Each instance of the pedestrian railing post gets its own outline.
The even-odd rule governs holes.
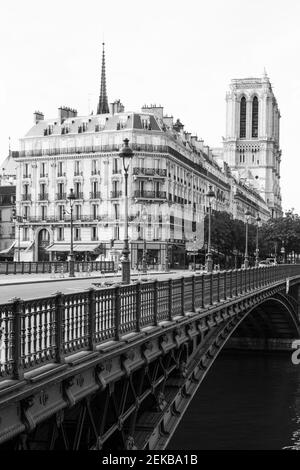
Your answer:
[[[192,312],[195,312],[195,297],[196,279],[194,274],[192,277],[192,307],[191,305]]]
[[[65,363],[64,352],[64,296],[61,292],[57,292],[55,298],[55,359],[57,363]]]
[[[185,314],[185,279],[183,276],[181,279],[181,315],[184,316]]]
[[[213,273],[211,273],[210,276],[210,301],[209,299],[210,305],[213,305]]]
[[[136,332],[140,332],[140,327],[141,309],[141,283],[139,282],[138,281],[135,287],[136,291]]]
[[[157,326],[158,324],[158,282],[156,278],[153,282],[153,295],[154,307],[153,305],[154,325]]]
[[[96,348],[95,333],[96,335],[96,300],[95,289],[91,287],[88,291],[88,337],[89,349],[93,352]]]
[[[18,380],[22,380],[24,377],[24,370],[22,362],[22,330],[24,318],[22,306],[22,302],[20,298],[14,298],[13,301],[12,307],[13,323],[12,328],[13,326],[12,345],[13,349],[12,353],[13,363],[13,375],[14,379]]]
[[[235,270],[236,276],[235,274],[236,279],[235,292],[236,298],[238,295],[238,271],[237,269]]]
[[[120,340],[121,318],[121,306],[120,291],[120,287],[116,285],[114,293],[115,297],[115,340],[119,341]]]
[[[220,300],[220,271],[218,271],[216,275],[217,275],[217,301],[219,304]]]
[[[224,300],[228,299],[227,298],[227,272],[226,269],[223,273],[224,277]]]
[[[202,296],[201,301],[201,308],[204,308],[205,306],[205,278],[203,273],[201,276],[202,280],[201,281],[202,287],[201,292]]]

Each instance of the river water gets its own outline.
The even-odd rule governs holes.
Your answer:
[[[226,449],[230,450],[249,449],[300,449],[300,365],[292,365],[291,355],[282,353],[269,354],[259,353],[242,353],[222,352],[211,368],[182,419],[168,447],[171,450],[199,450]]]

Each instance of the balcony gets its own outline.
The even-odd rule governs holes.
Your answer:
[[[48,193],[43,193],[39,194],[38,200],[41,201],[48,201]]]
[[[90,192],[90,199],[101,199],[101,193],[98,191],[94,191],[96,192]]]
[[[134,191],[134,198],[139,199],[151,199],[162,200],[166,200],[166,192],[164,191],[145,191],[138,190]]]
[[[100,170],[92,170],[91,173],[92,176],[99,175],[100,175]]]
[[[120,198],[122,195],[122,191],[120,190],[114,190],[116,191],[111,191],[111,196],[112,200],[114,198]]]
[[[31,194],[23,194],[22,197],[22,201],[31,201]]]
[[[83,199],[83,192],[75,192],[75,199]]]
[[[58,171],[57,176],[58,177],[65,177],[66,176],[66,172],[62,172]]]
[[[167,171],[166,169],[152,168],[142,168],[136,167],[133,169],[133,173],[135,176],[146,177],[158,177],[165,178],[167,175]]]
[[[27,174],[29,173],[23,175],[23,179],[30,178],[31,178],[31,174]]]
[[[122,170],[120,169],[113,168],[112,173],[113,174],[121,174],[122,172]]]
[[[81,171],[74,171],[74,176],[82,176],[83,174],[83,172]]]
[[[56,200],[59,201],[66,200],[66,193],[56,193]]]

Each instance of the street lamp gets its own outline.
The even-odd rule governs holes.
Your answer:
[[[71,233],[70,244],[69,267],[69,277],[75,277],[74,270],[74,262],[73,241],[73,212],[74,200],[76,199],[76,195],[75,195],[73,190],[71,187],[69,195],[67,197],[68,201],[69,199],[70,207],[70,229]]]
[[[18,260],[16,261],[20,262],[20,224],[23,223],[27,222],[27,218],[26,216],[22,216],[16,215],[16,210],[17,209],[13,208],[12,212],[12,216],[13,222],[16,224],[18,221]]]
[[[282,258],[282,262],[285,263],[286,263],[285,256],[285,248],[283,244],[282,247],[280,251],[281,251]]]
[[[255,260],[255,267],[258,267],[259,265],[259,224],[261,220],[261,219],[258,214],[256,218],[257,225],[256,228],[256,243]]]
[[[245,248],[244,265],[244,266],[246,270],[249,266],[248,251],[248,225],[251,214],[248,209],[245,213],[246,225],[246,233]]]
[[[142,265],[142,267],[143,273],[147,273],[147,260],[146,241],[146,227],[147,215],[147,211],[145,206],[143,206],[141,216],[144,223],[143,230],[144,228],[143,246]]]
[[[193,243],[194,247],[193,245],[194,250],[193,251],[193,270],[196,271],[196,246],[197,238],[195,234],[193,241]]]
[[[123,164],[125,180],[125,209],[124,246],[122,253],[123,257],[122,262],[122,284],[130,284],[130,264],[129,255],[130,253],[128,239],[128,174],[129,166],[134,154],[132,150],[128,145],[129,139],[125,138],[123,142],[124,142],[124,146],[120,151],[119,155],[123,160]]]
[[[209,190],[206,195],[206,196],[209,200],[209,217],[208,236],[208,249],[206,257],[206,266],[207,272],[212,272],[213,264],[213,262],[211,250],[211,199],[216,196],[212,188],[212,185],[209,185]]]

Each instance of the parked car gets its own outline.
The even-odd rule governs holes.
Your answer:
[[[266,260],[262,260],[259,262],[259,266],[268,266],[277,265],[276,259],[274,258],[267,258]]]

